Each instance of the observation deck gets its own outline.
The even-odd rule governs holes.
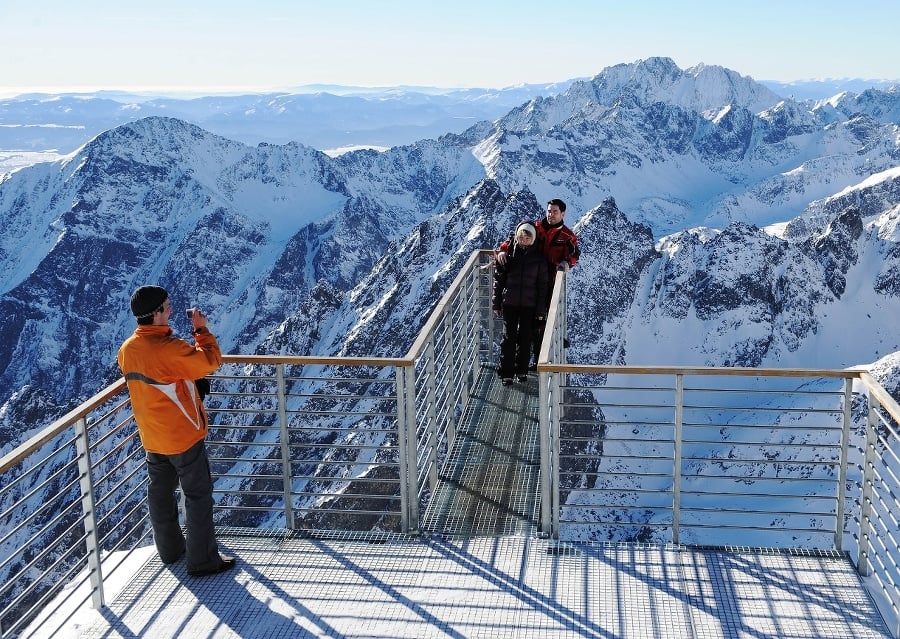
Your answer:
[[[7,637],[835,637],[898,637],[898,494],[897,428],[900,406],[864,371],[591,366],[565,362],[565,286],[557,284],[538,372],[511,387],[501,386],[492,366],[498,329],[488,311],[490,268],[483,253],[472,255],[404,358],[230,356],[213,380],[209,448],[215,482],[220,547],[238,557],[237,569],[205,578],[189,577],[182,562],[164,566],[153,551],[144,499],[146,480],[125,386],[120,380],[0,460],[0,636]],[[53,494],[37,507],[30,496]]]

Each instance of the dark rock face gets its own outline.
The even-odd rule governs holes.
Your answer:
[[[863,233],[863,223],[858,210],[848,209],[837,217],[822,236],[815,241],[814,250],[824,270],[824,282],[832,293],[838,298],[843,294],[846,284],[846,274],[851,266],[855,265],[858,259],[857,241]]]
[[[638,282],[651,263],[660,256],[654,248],[652,233],[648,227],[628,221],[611,197],[584,216],[575,228],[582,254],[578,264],[571,272],[568,283],[568,325],[576,351],[592,351],[588,359],[592,363],[623,363],[627,360],[623,342],[622,325],[634,303],[639,290]]]

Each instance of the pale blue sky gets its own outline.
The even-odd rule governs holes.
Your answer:
[[[727,67],[757,80],[785,81],[829,78],[900,79],[900,1],[762,0],[751,2],[552,0],[449,0],[442,2],[395,0],[151,0],[0,0],[0,95],[38,91],[96,90],[100,89],[214,91],[235,90],[275,90],[315,83],[373,86],[504,87],[524,83],[545,83],[595,75],[608,66],[656,56],[669,56],[683,69],[702,63]]]

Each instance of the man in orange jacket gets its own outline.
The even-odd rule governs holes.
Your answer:
[[[207,415],[195,382],[216,370],[223,361],[219,345],[207,326],[207,318],[196,308],[192,315],[194,345],[174,336],[169,321],[172,311],[166,290],[157,286],[141,286],[132,295],[130,305],[138,323],[137,329],[118,350],[118,363],[125,377],[139,434],[145,451],[149,479],[148,502],[155,543],[162,562],[169,564],[186,555],[187,573],[197,576],[218,573],[235,566],[235,559],[219,554],[213,523],[212,479],[204,441],[208,430]],[[179,484],[184,495],[186,515],[186,537],[180,528],[175,490]]]

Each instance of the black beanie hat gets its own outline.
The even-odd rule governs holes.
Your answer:
[[[135,290],[130,301],[131,310],[135,317],[139,319],[151,316],[165,301],[168,297],[168,292],[163,288],[158,286],[149,285],[142,286]]]

